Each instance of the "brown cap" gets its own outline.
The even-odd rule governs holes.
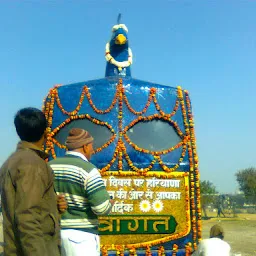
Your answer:
[[[93,138],[89,133],[89,132],[83,129],[77,128],[72,128],[69,132],[69,134],[66,140],[66,145],[69,151],[70,150],[76,149],[80,148],[85,145],[89,144],[93,142]]]
[[[211,239],[213,237],[219,237],[223,236],[222,237],[224,236],[224,232],[223,228],[219,225],[215,224],[217,225],[212,226],[212,227],[210,231],[210,235]]]

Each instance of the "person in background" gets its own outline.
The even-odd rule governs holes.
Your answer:
[[[208,239],[204,239],[199,243],[198,248],[192,255],[193,256],[228,256],[232,255],[230,253],[231,249],[229,244],[223,240],[224,238],[224,232],[223,228],[219,225],[213,225],[210,231],[210,238]]]
[[[224,201],[225,197],[223,196],[219,196],[217,203],[217,217],[221,217],[221,213],[225,219],[225,217],[226,217],[223,210],[224,209],[223,206]]]
[[[49,163],[54,171],[56,179],[55,182],[55,187],[58,193],[64,194],[68,203],[68,210],[62,215],[61,226],[62,254],[66,256],[100,256],[100,246],[98,232],[98,215],[107,215],[111,210],[113,202],[110,198],[98,169],[89,161],[94,152],[93,145],[93,138],[86,129],[72,128],[66,140],[67,151],[64,157],[58,157]]]
[[[57,197],[54,188],[54,175],[52,170],[44,160],[47,156],[42,149],[45,139],[45,134],[47,122],[43,112],[35,108],[23,108],[17,112],[14,122],[17,133],[21,141],[19,142],[16,150],[6,161],[0,169],[0,189],[3,217],[4,251],[4,255],[9,256],[56,256],[60,255],[59,213],[65,212],[66,206],[64,196]]]

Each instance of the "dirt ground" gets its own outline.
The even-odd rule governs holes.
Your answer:
[[[256,214],[240,214],[235,218],[212,218],[208,220],[203,220],[202,224],[203,234],[203,238],[209,238],[209,231],[212,225],[219,223],[224,228],[225,234],[225,239],[230,245],[232,249],[233,256],[256,256]],[[0,256],[2,256],[2,252],[3,250],[2,246],[3,244],[2,227],[1,223],[2,223],[0,216]]]
[[[230,244],[232,251],[232,256],[256,256],[256,214],[239,214],[237,218],[212,218],[208,220],[203,220],[202,225],[203,234],[203,238],[209,238],[209,232],[211,227],[216,224],[220,224],[223,228],[225,233],[225,238],[223,239]]]

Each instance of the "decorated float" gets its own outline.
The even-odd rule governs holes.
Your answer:
[[[103,256],[112,255],[138,255],[168,256],[191,255],[201,237],[201,218],[198,161],[193,118],[190,99],[188,92],[180,87],[172,87],[134,79],[131,75],[131,68],[133,57],[128,38],[128,30],[126,26],[119,23],[112,28],[112,38],[106,45],[105,57],[107,62],[106,67],[105,78],[66,85],[57,85],[52,88],[45,99],[43,108],[48,121],[46,150],[49,154],[51,160],[66,153],[65,139],[70,128],[75,127],[83,128],[89,131],[95,139],[95,153],[91,161],[99,168],[109,193],[115,201],[111,214],[100,218],[101,252]]]

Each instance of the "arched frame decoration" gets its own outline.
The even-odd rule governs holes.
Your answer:
[[[64,126],[74,120],[81,119],[87,119],[97,125],[101,125],[106,127],[111,131],[112,135],[110,140],[99,148],[95,149],[97,153],[106,148],[118,138],[118,141],[112,158],[109,163],[100,170],[103,176],[109,176],[113,175],[122,176],[133,176],[135,175],[147,177],[161,177],[163,178],[177,175],[175,171],[178,169],[187,151],[188,152],[190,171],[184,174],[189,177],[189,184],[186,184],[186,188],[187,194],[185,199],[189,201],[187,211],[187,229],[184,233],[171,236],[141,244],[128,244],[106,245],[102,246],[102,254],[106,255],[107,251],[114,249],[122,255],[125,248],[132,250],[143,247],[150,253],[150,247],[154,246],[169,240],[184,237],[191,229],[194,243],[186,245],[186,252],[188,256],[192,247],[197,248],[197,240],[201,240],[201,220],[200,197],[198,158],[196,150],[196,141],[194,128],[194,124],[188,92],[180,87],[177,88],[177,98],[172,112],[168,114],[163,111],[157,100],[157,88],[150,88],[148,99],[144,107],[140,110],[135,110],[130,104],[126,94],[122,79],[119,79],[113,99],[109,107],[103,110],[97,108],[93,102],[88,87],[84,86],[78,103],[73,111],[69,111],[65,110],[62,104],[58,92],[58,88],[62,85],[57,85],[51,89],[48,95],[44,100],[43,109],[48,122],[47,129],[47,141],[44,150],[54,158],[56,157],[54,146],[65,149],[65,145],[59,143],[54,137]],[[126,133],[128,129],[132,127],[139,121],[149,121],[154,119],[163,120],[169,122],[174,128],[181,138],[181,141],[175,146],[161,152],[147,150],[140,148],[130,140]],[[118,129],[116,132],[108,122],[104,122],[88,114],[78,114],[86,97],[94,112],[103,115],[110,112],[114,107],[118,107]],[[153,159],[147,167],[141,168],[134,166],[127,152],[124,142],[125,141],[137,151],[153,155]],[[182,152],[177,164],[173,167],[166,166],[162,160],[161,155],[167,154],[178,148],[182,148]],[[52,127],[53,119],[53,115],[55,104],[59,108],[62,113],[67,116],[66,120],[54,128]],[[138,117],[128,125],[123,128],[123,110],[124,104],[128,110]],[[171,119],[176,113],[179,107],[181,108],[185,129],[185,133],[180,129],[178,124]],[[154,104],[158,113],[148,116],[142,116],[147,110],[151,104]],[[162,172],[156,172],[150,171],[156,162],[162,167]],[[111,171],[111,165],[117,160],[118,162],[118,171]],[[130,171],[123,171],[123,158],[130,168]],[[174,244],[172,252],[178,252],[178,247]],[[161,245],[158,252],[165,252]]]

